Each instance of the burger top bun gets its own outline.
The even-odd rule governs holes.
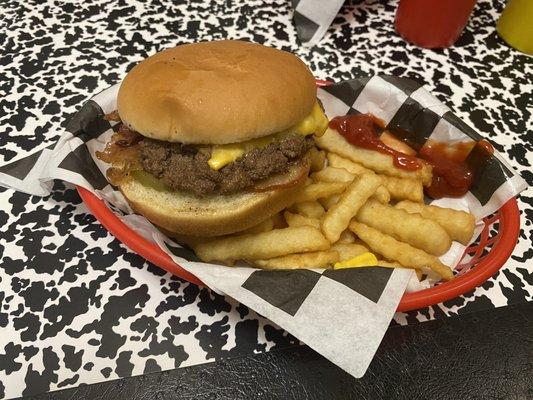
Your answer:
[[[118,109],[121,119],[132,129],[147,137],[166,141],[193,144],[222,144],[239,142],[283,131],[299,122],[310,113],[316,100],[316,88],[313,76],[307,67],[298,57],[286,52],[249,42],[225,40],[181,45],[158,53],[141,62],[130,71],[122,82],[118,95]]]

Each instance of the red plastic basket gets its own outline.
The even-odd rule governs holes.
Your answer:
[[[516,200],[512,198],[494,214],[484,219],[484,227],[478,240],[465,250],[462,260],[456,268],[456,276],[453,280],[439,284],[433,287],[419,291],[405,294],[402,298],[397,311],[409,311],[433,305],[454,298],[467,292],[482,284],[499,270],[510,256],[516,244],[520,230],[520,216]],[[192,283],[203,285],[200,280],[177,264],[155,244],[149,241],[123,223],[108,207],[105,202],[87,190],[81,187],[77,187],[78,192],[89,209],[105,228],[132,250],[159,267]],[[317,80],[317,87],[331,85],[330,81]]]

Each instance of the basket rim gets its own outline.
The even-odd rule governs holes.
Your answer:
[[[509,258],[516,244],[520,230],[520,216],[516,199],[512,198],[499,209],[500,218],[499,222],[500,238],[485,258],[464,274],[437,286],[411,293],[404,294],[398,306],[397,311],[402,312],[423,308],[454,298],[467,292],[482,284],[499,270]],[[104,201],[88,190],[80,186],[76,186],[79,195],[91,213],[106,229],[131,250],[156,265],[170,273],[195,284],[205,286],[202,281],[176,263],[156,244],[143,237],[129,227],[108,207]]]
[[[493,246],[488,254],[479,262],[463,274],[455,277],[451,280],[430,288],[410,293],[406,293],[402,298],[397,310],[402,312],[419,309],[434,305],[455,298],[468,292],[481,285],[501,269],[509,258],[516,245],[520,230],[520,215],[516,198],[513,197],[502,206],[497,212],[499,215],[499,237],[497,242]]]

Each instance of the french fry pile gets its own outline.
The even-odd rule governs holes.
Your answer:
[[[259,268],[271,269],[322,268],[342,268],[358,258],[367,255],[375,258],[378,266],[397,268],[413,268],[423,273],[433,271],[446,280],[453,278],[452,270],[437,258],[448,251],[454,240],[466,245],[472,237],[475,223],[474,217],[470,213],[423,204],[423,187],[430,184],[432,179],[431,165],[425,164],[420,170],[410,171],[396,168],[390,156],[377,152],[356,147],[349,143],[336,131],[329,129],[320,137],[316,137],[316,144],[322,150],[311,152],[311,175],[295,203],[277,215],[246,231],[221,238],[192,244],[197,255],[206,262],[216,261],[231,265],[238,260],[244,260]]]

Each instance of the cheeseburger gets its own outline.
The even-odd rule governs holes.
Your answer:
[[[302,61],[290,53],[243,41],[217,41],[182,45],[158,53],[139,63],[125,77],[118,92],[117,111],[106,117],[118,122],[113,137],[99,157],[113,166],[108,171],[108,177],[121,191],[133,209],[164,230],[181,235],[209,237],[228,234],[248,229],[293,204],[309,173],[309,153],[314,151],[313,133],[319,135],[325,131],[328,122],[316,97],[316,85],[312,74]]]

